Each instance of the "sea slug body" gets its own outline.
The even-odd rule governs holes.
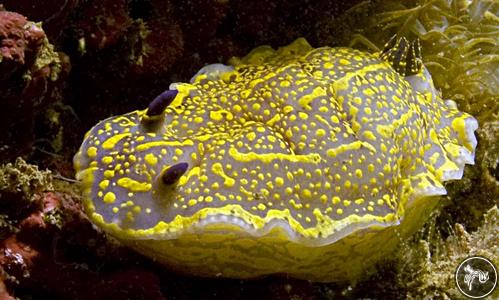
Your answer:
[[[175,83],[151,103],[148,108],[101,121],[88,132],[74,160],[77,176],[82,183],[86,211],[94,223],[129,246],[179,271],[198,275],[246,278],[279,273],[315,281],[340,281],[355,280],[396,247],[401,238],[410,234],[418,228],[438,202],[437,196],[445,194],[444,181],[461,178],[465,164],[473,164],[476,144],[474,132],[478,125],[473,117],[457,110],[455,103],[442,100],[420,58],[418,45],[402,38],[392,40],[382,52],[373,54],[347,48],[312,48],[303,38],[277,50],[265,46],[259,47],[242,59],[233,59],[230,66],[218,64],[205,67],[193,77],[190,83]]]

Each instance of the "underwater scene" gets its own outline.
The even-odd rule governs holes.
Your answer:
[[[0,1],[0,242],[0,299],[498,299],[499,233],[499,4],[498,0],[269,0],[265,1],[221,0],[6,0]]]

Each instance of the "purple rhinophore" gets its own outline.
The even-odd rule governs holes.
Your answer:
[[[188,163],[184,162],[182,162],[171,166],[166,170],[165,170],[161,176],[164,184],[169,185],[175,184],[180,177],[187,171],[188,167]]]
[[[149,116],[156,116],[162,114],[163,112],[166,108],[175,98],[178,92],[177,90],[166,90],[155,98],[149,105],[146,114]]]

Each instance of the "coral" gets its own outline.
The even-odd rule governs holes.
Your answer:
[[[34,131],[37,125],[35,120],[36,116],[43,114],[43,109],[49,105],[60,100],[62,87],[62,80],[67,74],[69,70],[69,61],[64,54],[55,52],[54,48],[48,41],[40,25],[27,21],[25,17],[16,13],[0,11],[0,42],[1,46],[0,67],[0,89],[2,93],[2,109],[0,113],[0,126],[3,130],[0,135],[0,160],[4,162],[20,155],[25,155],[31,152],[35,137]]]
[[[6,9],[10,11],[14,11],[28,17],[31,20],[43,23],[44,31],[52,42],[57,39],[65,28],[66,23],[77,5],[81,1],[75,0],[47,0],[43,1],[23,0],[4,0],[2,2]]]
[[[0,80],[4,80],[8,78],[18,71],[23,66],[27,63],[29,64],[34,61],[37,53],[43,42],[45,35],[42,29],[33,23],[28,23],[27,19],[23,16],[14,12],[0,11],[0,73],[1,75]]]

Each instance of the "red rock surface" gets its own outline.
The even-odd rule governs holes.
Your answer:
[[[52,41],[59,37],[69,17],[74,11],[74,9],[79,1],[77,0],[46,0],[42,1],[24,0],[5,0],[1,3],[10,11],[14,11],[28,17],[31,20],[37,22],[43,22],[44,30]]]
[[[30,290],[35,294],[45,293],[65,299],[164,299],[160,290],[158,277],[153,273],[129,265],[123,270],[119,269],[107,272],[97,273],[95,267],[95,263],[106,264],[102,259],[108,259],[109,251],[124,251],[115,245],[109,244],[100,233],[94,230],[83,213],[79,205],[70,195],[51,192],[39,194],[34,206],[39,207],[19,222],[18,232],[9,236],[0,242],[0,265],[3,282],[7,283],[11,291],[20,290]],[[127,257],[126,250],[119,255],[126,265]],[[4,287],[4,295],[18,296],[10,293]]]
[[[23,16],[14,12],[0,11],[0,104],[2,108],[0,112],[0,156],[0,161],[8,160],[20,155],[29,153],[34,142],[35,118],[36,114],[50,103],[60,100],[61,79],[69,72],[69,63],[64,54],[55,52],[47,40],[44,32],[37,24],[30,22]]]
[[[0,72],[1,75],[0,80],[3,80],[9,77],[27,63],[28,64],[33,63],[35,56],[41,45],[45,36],[44,32],[40,28],[33,24],[28,24],[26,17],[14,12],[0,11],[0,53],[1,57]]]

